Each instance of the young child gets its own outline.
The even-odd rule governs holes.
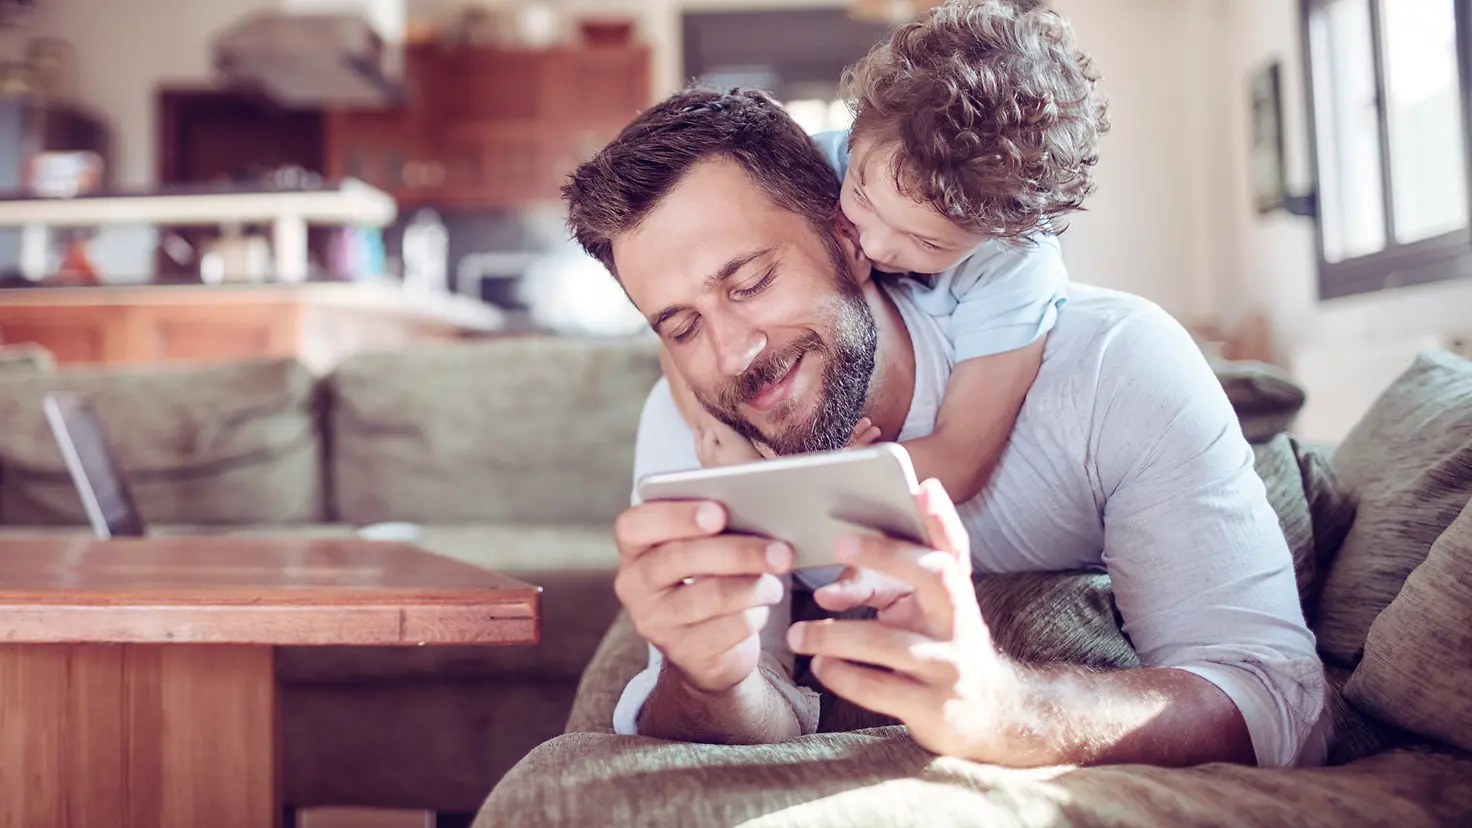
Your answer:
[[[878,271],[895,274],[929,314],[946,320],[957,363],[949,380],[932,435],[904,443],[921,478],[937,477],[958,504],[977,496],[989,480],[1041,364],[1045,339],[1065,301],[1067,277],[1057,240],[1058,218],[1079,208],[1094,188],[1091,171],[1109,124],[1090,59],[1076,48],[1070,25],[1036,0],[950,0],[920,21],[900,27],[846,73],[843,87],[856,116],[852,130],[814,136],[842,179],[841,212],[856,226],[863,253]],[[746,462],[762,457],[750,443],[703,410],[665,362],[678,403],[697,434],[697,449],[705,466]],[[849,446],[867,445],[878,438],[878,430],[862,419]]]

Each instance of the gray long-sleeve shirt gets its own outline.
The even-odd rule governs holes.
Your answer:
[[[1100,569],[1108,571],[1125,629],[1145,666],[1185,669],[1215,684],[1235,703],[1247,723],[1260,766],[1287,766],[1322,762],[1325,734],[1317,727],[1324,701],[1324,672],[1299,604],[1291,557],[1235,415],[1207,363],[1181,325],[1152,303],[1126,294],[1076,284],[1046,345],[1044,361],[990,484],[980,496],[957,507],[971,539],[976,572]],[[890,289],[908,327],[917,360],[914,396],[900,439],[912,439],[931,432],[954,361],[943,318],[928,316],[898,284]],[[636,450],[635,480],[649,473],[698,468],[693,439],[662,380],[646,402]],[[650,667],[628,685],[615,715],[615,730],[630,734],[659,669],[660,653],[650,647]],[[763,639],[768,670],[791,664],[782,641],[789,615],[774,611]],[[789,697],[807,733],[816,726],[816,700],[810,693],[790,692]]]

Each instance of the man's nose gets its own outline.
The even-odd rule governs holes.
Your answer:
[[[727,324],[719,327],[713,326],[711,341],[715,349],[718,368],[724,376],[740,376],[757,358],[766,347],[767,339],[761,332],[748,326]]]

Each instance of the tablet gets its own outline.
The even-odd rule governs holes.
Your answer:
[[[105,539],[117,536],[144,537],[146,530],[131,491],[114,458],[100,419],[84,398],[76,394],[57,392],[45,395],[43,405],[46,418],[96,537]]]
[[[714,500],[726,506],[729,530],[769,537],[787,542],[794,549],[794,569],[834,566],[833,546],[840,535],[858,533],[881,534],[923,545],[927,540],[916,502],[918,483],[908,453],[896,443],[884,443],[864,448],[796,456],[726,467],[649,475],[637,483],[640,500]]]

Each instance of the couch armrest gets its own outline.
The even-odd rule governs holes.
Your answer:
[[[626,612],[620,611],[600,643],[591,661],[583,672],[572,709],[565,728],[565,733],[613,733],[612,723],[614,710],[625,687],[648,663],[648,645],[636,632]]]

